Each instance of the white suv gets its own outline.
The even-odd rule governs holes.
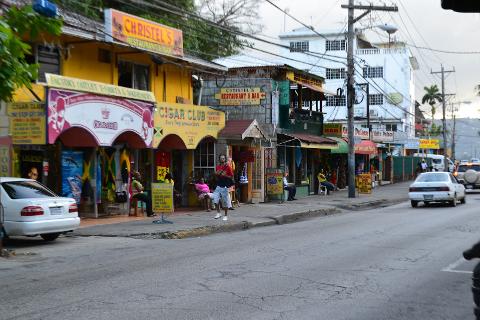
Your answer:
[[[469,163],[465,164],[459,164],[454,174],[459,182],[463,184],[466,189],[480,189],[480,163]]]

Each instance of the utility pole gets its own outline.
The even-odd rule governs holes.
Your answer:
[[[455,161],[455,138],[456,122],[455,115],[453,115],[453,128],[452,135],[451,148],[452,152],[451,155],[452,161]]]
[[[354,85],[355,81],[354,76],[355,67],[353,58],[354,40],[355,35],[354,30],[354,24],[372,11],[399,11],[397,6],[392,7],[367,5],[355,5],[353,0],[349,0],[347,5],[341,5],[341,7],[348,10],[348,21],[347,44],[347,113],[348,141],[348,198],[355,198],[355,167],[354,134],[354,110],[355,94]],[[354,19],[354,9],[365,10],[361,15]]]
[[[442,64],[441,66],[441,71],[437,71],[435,72],[431,71],[431,74],[441,74],[442,92],[442,108],[443,114],[442,123],[443,129],[442,127],[443,137],[443,145],[444,151],[443,149],[444,159],[444,171],[447,172],[449,171],[448,166],[448,162],[446,161],[447,157],[447,146],[446,125],[446,111],[445,90],[445,73],[450,73],[455,72],[455,69],[446,71],[443,66]]]

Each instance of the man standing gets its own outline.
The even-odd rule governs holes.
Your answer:
[[[292,185],[288,183],[288,179],[287,179],[289,174],[288,171],[286,171],[283,178],[283,182],[284,190],[287,190],[288,192],[288,199],[286,200],[291,201],[296,200],[295,196],[296,194],[296,189],[295,185]]]
[[[220,199],[222,199],[222,203],[224,210],[224,214],[223,221],[228,221],[228,208],[232,207],[229,195],[229,189],[234,183],[233,176],[233,172],[231,167],[226,161],[226,156],[222,154],[219,157],[219,165],[216,166],[216,170],[215,172],[217,183],[216,189],[213,193],[213,201],[216,207],[217,213],[215,219],[221,218],[219,203]]]

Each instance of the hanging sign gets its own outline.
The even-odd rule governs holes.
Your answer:
[[[183,35],[181,30],[170,27],[148,20],[113,9],[106,9],[104,13],[105,19],[106,41],[111,42],[116,41],[129,44],[136,48],[144,49],[156,53],[180,57],[183,57]]]
[[[48,143],[53,144],[61,133],[72,127],[76,127],[84,129],[91,133],[99,146],[111,146],[117,137],[121,134],[128,131],[135,133],[145,142],[146,147],[151,147],[153,139],[153,116],[151,111],[153,108],[153,104],[147,102],[79,92],[53,89],[48,89]]]
[[[18,144],[30,145],[37,144],[46,144],[46,120],[45,103],[37,102],[24,102],[22,103],[7,103],[7,114],[9,118],[9,133],[12,138],[12,144]]]
[[[171,213],[174,211],[173,200],[173,183],[152,183],[152,208],[153,212],[158,213]]]
[[[215,98],[220,100],[219,104],[227,106],[254,105],[261,105],[261,100],[266,98],[266,93],[261,91],[260,87],[256,87],[254,88],[224,88],[220,89],[220,93],[215,94]]]

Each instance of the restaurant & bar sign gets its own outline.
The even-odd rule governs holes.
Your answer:
[[[219,93],[215,94],[215,98],[220,100],[219,104],[227,106],[257,105],[261,105],[261,100],[266,98],[266,93],[261,91],[260,87],[256,87],[254,88],[222,88]]]

